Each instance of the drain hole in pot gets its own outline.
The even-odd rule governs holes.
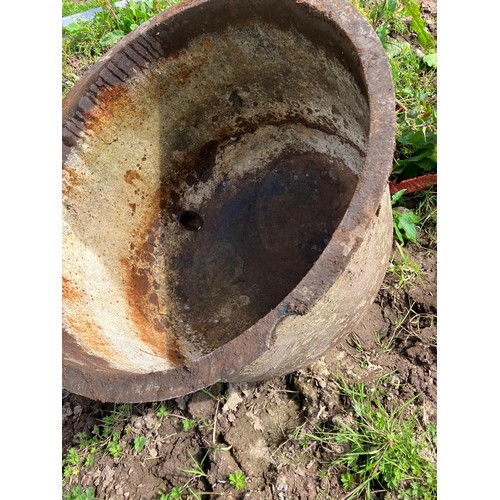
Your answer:
[[[201,216],[197,213],[189,210],[182,213],[179,220],[182,225],[188,230],[193,231],[198,231],[202,228],[203,224],[203,220]]]

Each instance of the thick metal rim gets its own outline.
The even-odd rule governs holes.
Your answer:
[[[359,59],[370,107],[370,122],[368,143],[364,169],[348,210],[325,250],[304,278],[277,307],[238,337],[196,361],[189,361],[169,371],[140,374],[133,374],[111,369],[93,369],[63,360],[63,386],[69,391],[102,401],[127,402],[142,402],[168,399],[196,391],[225,379],[257,359],[271,345],[275,327],[288,313],[291,304],[299,304],[309,310],[332,285],[352,258],[378,209],[392,165],[395,132],[394,93],[389,63],[377,36],[362,15],[346,0],[290,0],[332,24],[352,43]],[[74,86],[63,102],[63,123],[68,118],[107,60],[136,38],[175,17],[212,0],[186,0],[153,18],[123,39]]]

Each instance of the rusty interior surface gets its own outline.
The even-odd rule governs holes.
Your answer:
[[[282,302],[307,273],[326,247],[348,208],[363,169],[369,126],[369,107],[354,55],[334,45],[341,35],[318,15],[305,18],[299,4],[283,0],[270,4],[262,1],[242,2],[239,11],[233,2],[201,2],[203,9],[187,9],[149,25],[110,54],[71,97],[74,103],[65,120],[63,182],[64,217],[63,280],[65,356],[68,363],[139,373],[169,370],[188,360],[196,360],[235,338]]]

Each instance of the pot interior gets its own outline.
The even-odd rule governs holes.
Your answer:
[[[83,111],[73,113],[65,127],[76,126],[78,138],[67,151],[63,172],[64,216],[63,285],[65,330],[89,355],[102,358],[112,367],[137,372],[166,370],[188,359],[197,359],[236,337],[281,303],[309,271],[328,244],[348,208],[364,164],[369,122],[369,107],[359,76],[345,60],[346,48],[330,46],[337,33],[325,39],[325,22],[311,17],[306,30],[290,16],[288,24],[280,18],[274,22],[272,9],[264,14],[249,13],[238,20],[218,27],[217,31],[197,30],[194,18],[189,39],[174,50],[138,35],[114,54],[92,78],[80,101]]]

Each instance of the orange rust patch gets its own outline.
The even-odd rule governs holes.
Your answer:
[[[208,39],[203,41],[202,46],[203,49],[208,52],[212,52],[214,49],[214,44],[212,40]]]
[[[101,333],[102,329],[97,325],[86,318],[67,317],[66,320],[72,331],[67,333],[77,334],[78,344],[93,352],[91,353],[103,358],[108,362],[116,359],[116,353],[102,337]]]
[[[126,182],[131,185],[133,185],[133,182],[136,180],[140,180],[141,178],[140,174],[137,172],[133,170],[127,170],[125,174],[124,175],[125,182]]]
[[[192,68],[190,68],[186,65],[183,65],[179,70],[172,75],[173,80],[179,85],[183,84],[189,77],[190,76],[192,72]]]
[[[97,132],[111,119],[118,108],[130,107],[132,100],[127,89],[124,85],[117,85],[112,88],[101,88],[96,97],[99,104],[91,108],[84,116],[84,122],[86,130]]]
[[[77,186],[81,183],[81,178],[77,170],[72,167],[64,166],[62,172],[62,176],[63,180],[62,185],[62,192],[63,196],[67,197],[73,190]]]
[[[82,294],[78,290],[71,282],[68,278],[62,277],[62,295],[63,301],[77,302],[82,299]]]
[[[152,302],[150,292],[154,289],[150,286],[151,276],[147,268],[140,268],[134,265],[129,259],[121,258],[120,261],[124,268],[127,279],[127,284],[126,295],[128,303],[128,310],[130,318],[136,327],[136,332],[139,338],[146,344],[151,347],[155,354],[166,359],[172,364],[177,365],[182,362],[183,358],[179,351],[176,340],[161,322],[156,318],[158,307],[154,300]]]

